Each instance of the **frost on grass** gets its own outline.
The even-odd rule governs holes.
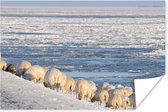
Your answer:
[[[0,80],[1,84],[0,88],[1,100],[0,98],[1,105],[1,109],[100,109],[109,109],[101,105],[96,104],[98,103],[93,103],[84,101],[80,101],[77,99],[76,99],[75,95],[68,94],[62,94],[61,92],[57,92],[48,88],[46,88],[42,85],[31,82],[18,77],[9,73],[5,72],[0,72]]]

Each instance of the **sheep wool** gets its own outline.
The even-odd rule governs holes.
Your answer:
[[[97,90],[100,91],[101,91],[109,85],[111,85],[107,82],[103,82],[103,83],[98,85]]]
[[[7,68],[7,63],[4,61],[0,61],[0,70],[4,70],[3,71]]]
[[[16,70],[16,75],[19,76],[23,76],[24,73],[31,67],[31,63],[30,62],[26,60],[22,60],[18,65],[17,63]]]
[[[95,95],[91,100],[92,102],[97,101],[99,101],[101,105],[104,101],[104,103],[107,103],[109,96],[109,95],[108,91],[104,90],[103,89],[100,93],[100,91],[96,91],[95,94]]]
[[[84,100],[85,99],[86,100],[91,99],[94,95],[94,91],[96,90],[96,86],[92,81],[84,80],[78,80],[76,85],[76,89],[77,97],[79,100]]]
[[[59,88],[62,92],[66,92],[65,91],[64,87],[66,83],[66,79],[67,79],[65,74],[64,74],[59,70],[55,68],[51,68],[53,69],[48,70],[44,78],[44,81],[45,85],[52,89],[53,89],[57,88],[57,92]]]
[[[124,109],[128,109],[128,106],[130,106],[130,100],[128,96],[122,96],[122,106]]]
[[[75,89],[75,81],[72,77],[68,76],[67,77],[66,83],[64,88],[66,92],[68,91],[72,93]]]
[[[133,94],[133,89],[132,88],[128,88],[122,87],[123,88],[119,88],[114,90],[114,94],[118,94],[122,95],[129,96]]]
[[[115,109],[121,108],[122,104],[122,99],[121,95],[117,94],[112,94],[114,95],[110,95],[110,96],[107,103],[106,104],[107,107],[113,107]]]
[[[4,71],[9,72],[13,74],[16,74],[16,66],[13,64],[9,64],[6,69],[6,70]]]
[[[41,66],[37,65],[33,65],[35,66],[32,66],[24,73],[23,78],[24,78],[31,81],[36,82],[43,84],[44,80],[45,72],[44,70]]]

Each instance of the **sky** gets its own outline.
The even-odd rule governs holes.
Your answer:
[[[115,0],[109,1],[99,1],[101,0],[94,1],[96,0],[90,1],[85,1],[87,0],[81,1],[76,1],[78,0],[70,1],[56,1],[58,0],[52,1],[37,0],[35,1],[30,0],[28,1],[16,1],[2,0],[1,2],[1,6],[49,6],[62,7],[60,6],[65,7],[164,7],[165,5],[165,4],[164,0],[152,0],[154,1],[148,0],[149,1],[144,0],[138,1],[134,0],[128,1],[124,0],[120,1],[122,0],[114,1]]]

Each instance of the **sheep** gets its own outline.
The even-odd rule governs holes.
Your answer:
[[[0,61],[0,70],[2,71],[3,70],[4,72],[7,67],[7,63],[4,61]]]
[[[95,95],[91,100],[92,102],[96,101],[100,101],[100,104],[104,103],[102,102],[107,103],[109,96],[109,94],[107,90],[103,90],[100,92],[101,91],[97,91],[96,90]]]
[[[108,91],[116,89],[114,88],[116,87],[110,84],[108,86],[104,88],[104,89]]]
[[[122,87],[114,90],[114,94],[118,94],[122,95],[129,96],[133,94],[133,90],[130,86],[129,88]]]
[[[93,98],[96,90],[97,90],[96,84],[92,81],[90,80],[86,80],[90,83],[91,87],[91,91],[92,89],[90,96],[88,94],[88,98]]]
[[[109,91],[113,94],[117,94],[124,95],[123,91],[120,89],[116,89],[112,91]]]
[[[57,88],[57,92],[59,88],[62,92],[63,94],[65,91],[64,86],[65,86],[67,78],[65,74],[64,74],[59,70],[55,68],[51,68],[53,69],[48,70],[44,78],[44,85],[52,89],[53,89]]]
[[[100,96],[99,98],[100,92],[101,91],[96,91],[94,96],[91,100],[91,102],[100,101]]]
[[[122,98],[120,94],[114,94],[110,95],[108,100],[106,104],[106,107],[111,107],[115,109],[117,109],[121,107],[122,105]]]
[[[72,93],[75,89],[75,81],[72,77],[68,76],[67,77],[66,83],[64,88],[66,92],[67,91],[68,91]]]
[[[101,91],[109,85],[109,83],[107,82],[103,82],[103,83],[98,85],[97,90],[100,91]]]
[[[136,108],[136,107],[135,94],[131,94],[133,95],[129,96],[130,101],[130,105],[131,107]]]
[[[16,67],[16,75],[20,77],[23,76],[23,75],[28,69],[29,68],[31,67],[31,63],[30,62],[26,60],[22,60]]]
[[[77,98],[80,100],[84,100],[86,95],[87,95],[87,92],[89,84],[87,80],[77,80],[76,85],[75,92],[76,90]]]
[[[78,87],[78,81],[81,79],[74,79],[75,83],[75,88],[74,92],[76,93],[76,97],[78,100],[78,95],[77,91]]]
[[[62,93],[65,93],[66,89],[65,91],[66,80],[67,82],[67,76],[66,75],[62,73],[61,82],[59,85],[60,85],[60,89]]]
[[[109,95],[108,91],[104,90],[103,89],[99,95],[100,99],[100,104],[103,102],[107,103],[109,96]]]
[[[130,101],[129,97],[124,95],[118,94],[111,94],[109,97],[107,104],[106,102],[106,107],[111,107],[115,109],[117,109],[123,107],[124,109],[128,109],[129,104],[130,106]]]
[[[16,66],[13,64],[9,64],[6,69],[6,70],[4,71],[9,72],[13,74],[16,74]]]
[[[90,100],[94,97],[94,93],[96,90],[97,89],[95,83],[91,81],[85,80],[78,80],[76,85],[76,89],[77,97],[79,100],[83,100],[86,99],[84,100],[90,99]]]
[[[125,88],[127,92],[127,96],[130,96],[134,93],[132,88],[130,87],[125,87]]]
[[[44,80],[45,73],[44,69],[40,66],[38,65],[34,65],[32,66],[24,73],[23,78],[31,81],[36,82],[43,84]]]
[[[109,91],[115,89],[115,86],[112,85],[107,82],[105,82],[99,85],[98,86],[98,91],[106,90]]]
[[[128,106],[130,106],[130,100],[128,96],[122,95],[122,106],[124,109],[128,109]]]
[[[114,90],[109,90],[108,92],[109,94],[113,94],[117,92],[114,92],[118,89],[112,89]]]

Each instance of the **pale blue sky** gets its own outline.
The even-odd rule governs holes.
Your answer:
[[[96,0],[89,1],[85,0],[81,1],[77,0],[69,1],[71,0],[61,1],[56,0],[52,1],[37,0],[35,1],[30,0],[28,1],[29,0],[24,1],[22,0],[18,1],[10,0],[11,1],[7,0],[3,0],[2,2],[1,0],[1,6],[52,6],[59,7],[57,6],[70,7],[164,7],[165,5],[165,4],[164,0],[143,0],[139,1],[133,0],[129,1],[125,0],[120,1],[122,0],[114,1],[115,0],[108,1],[110,0],[106,1],[98,0],[94,1]]]

